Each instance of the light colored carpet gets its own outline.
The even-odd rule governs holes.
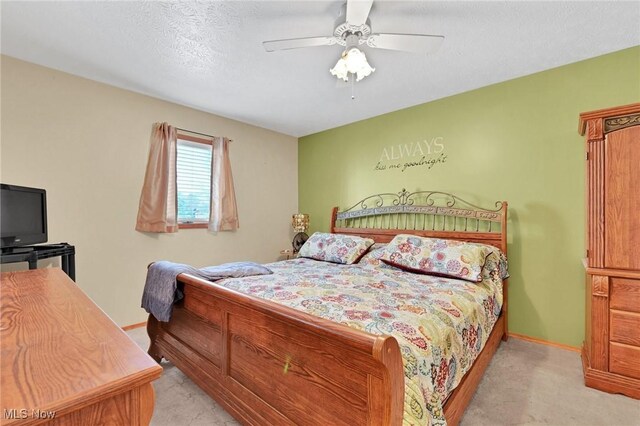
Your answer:
[[[583,383],[579,353],[532,343],[513,338],[501,344],[461,422],[462,426],[483,425],[600,425],[615,426],[640,425],[640,402],[623,396],[609,394],[585,387]],[[170,363],[163,362],[164,374],[154,384],[156,395],[156,404],[152,422],[153,426],[198,425],[230,426],[239,424],[189,379]],[[127,332],[144,349],[148,349],[148,338],[144,327]]]

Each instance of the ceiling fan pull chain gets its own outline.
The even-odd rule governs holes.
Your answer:
[[[354,82],[355,80],[355,76],[353,73],[350,75],[351,91],[351,99],[354,100],[355,100],[355,86]]]

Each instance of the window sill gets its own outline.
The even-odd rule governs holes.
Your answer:
[[[179,229],[207,229],[208,227],[208,223],[204,222],[199,222],[195,223],[179,223],[178,226]]]

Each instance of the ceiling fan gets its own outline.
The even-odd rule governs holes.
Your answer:
[[[358,82],[376,70],[368,64],[365,54],[359,47],[364,45],[373,48],[422,53],[432,53],[436,51],[444,40],[444,36],[437,35],[382,33],[372,33],[368,17],[374,0],[347,0],[345,7],[339,17],[332,36],[324,36],[264,41],[263,46],[267,52],[310,47],[338,45],[343,46],[344,50],[339,60],[330,72],[339,79],[348,81],[350,75],[355,75]]]

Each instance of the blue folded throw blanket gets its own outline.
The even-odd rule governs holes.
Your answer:
[[[197,269],[189,265],[163,261],[159,261],[149,265],[142,300],[142,307],[160,321],[166,322],[170,320],[173,304],[184,297],[177,287],[177,275],[185,273],[211,281],[216,281],[227,278],[237,278],[249,276],[273,274],[271,270],[259,264],[252,262],[234,262]]]

